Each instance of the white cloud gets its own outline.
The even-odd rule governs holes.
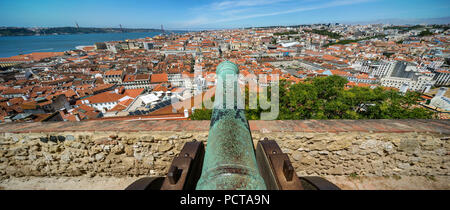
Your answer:
[[[317,3],[324,1],[312,0],[295,1],[289,0],[238,0],[234,1],[226,0],[225,1],[217,2],[197,8],[196,11],[200,11],[194,19],[181,23],[186,27],[223,23],[254,18],[280,15],[294,13],[316,10],[340,6],[358,4],[373,1],[375,0],[335,0],[322,3]]]
[[[214,10],[222,10],[239,7],[252,7],[257,6],[270,5],[282,2],[288,2],[293,0],[233,0],[227,0],[225,1],[212,3],[212,4],[208,6]]]

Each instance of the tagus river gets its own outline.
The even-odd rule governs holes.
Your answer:
[[[8,57],[22,54],[26,54],[36,52],[61,52],[76,49],[77,46],[93,45],[97,42],[116,41],[149,37],[153,37],[160,34],[160,32],[150,32],[146,33],[109,33],[87,34],[59,35],[33,36],[10,36],[0,37],[0,57]],[[185,33],[183,32],[175,32],[178,33]]]

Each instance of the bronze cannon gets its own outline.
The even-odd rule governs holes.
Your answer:
[[[283,153],[275,140],[264,139],[258,142],[255,150],[248,122],[246,119],[244,110],[237,104],[241,96],[237,80],[237,76],[239,72],[237,65],[228,61],[224,61],[216,69],[217,79],[217,84],[213,111],[210,126],[206,151],[203,142],[195,141],[186,143],[179,154],[173,160],[166,177],[151,177],[139,179],[125,189],[130,190],[301,190],[305,189],[316,190],[339,190],[339,188],[327,180],[320,177],[298,177],[287,154]]]

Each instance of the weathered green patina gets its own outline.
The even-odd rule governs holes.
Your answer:
[[[248,123],[242,106],[237,105],[242,98],[238,86],[237,78],[239,71],[237,65],[228,61],[224,61],[218,66],[216,71],[218,83],[216,88],[215,99],[204,161],[201,176],[196,188],[198,190],[265,190],[266,188],[264,181],[260,174],[256,160],[254,147]],[[225,99],[232,98],[232,101]]]

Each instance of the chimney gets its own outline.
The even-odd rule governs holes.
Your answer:
[[[438,92],[435,97],[440,97],[444,96],[446,92],[446,91],[449,89],[445,87],[441,87],[438,91]]]
[[[184,109],[184,117],[187,118],[189,117],[189,114],[188,109]]]
[[[409,87],[409,85],[405,83],[405,84],[402,85],[400,89],[400,92],[404,94],[405,93],[406,93]]]
[[[81,121],[80,117],[78,113],[75,114],[76,121]]]
[[[65,115],[69,114],[68,113],[66,108],[62,108],[60,111]]]
[[[431,84],[427,84],[425,87],[424,91],[422,92],[425,93],[429,92],[432,86]]]
[[[117,94],[119,94],[119,89],[117,87],[115,90],[116,95]]]

